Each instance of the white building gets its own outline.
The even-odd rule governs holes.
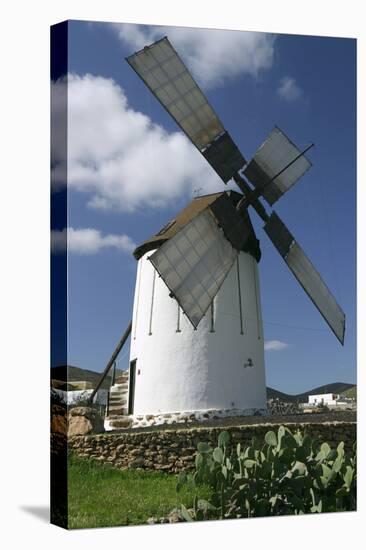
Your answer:
[[[68,405],[74,405],[80,402],[84,402],[88,400],[93,392],[93,389],[81,390],[70,390],[72,391],[63,390],[56,388],[52,388],[64,401]],[[108,389],[99,389],[94,399],[94,403],[105,406],[107,405],[108,395]]]
[[[341,397],[337,394],[329,393],[325,394],[311,395],[308,396],[308,404],[312,406],[320,406],[322,405],[333,406],[337,405],[337,400]]]
[[[195,330],[159,275],[148,258],[161,243],[170,238],[185,224],[209,204],[225,193],[197,198],[159,233],[136,249],[135,256],[138,260],[131,338],[128,414],[132,416],[134,426],[175,422],[226,416],[266,413],[266,388],[264,362],[264,347],[257,262],[260,257],[259,245],[250,222],[247,222],[251,235],[250,247],[240,252],[209,309]],[[239,194],[232,193],[233,199],[238,200]]]

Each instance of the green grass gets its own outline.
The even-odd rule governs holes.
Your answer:
[[[175,475],[155,472],[128,470],[121,470],[92,461],[78,458],[73,454],[69,460],[68,476],[69,499],[68,503],[69,517],[68,527],[72,529],[111,526],[145,524],[149,517],[164,517],[175,507],[182,503],[187,507],[192,507],[194,494],[184,487],[178,494],[175,489],[177,479]],[[209,488],[201,487],[199,496],[203,498],[209,498]]]

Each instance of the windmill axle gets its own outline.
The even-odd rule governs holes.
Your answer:
[[[244,195],[237,205],[237,210],[241,210],[248,207],[250,205],[256,210],[257,214],[261,217],[263,221],[268,222],[269,217],[264,207],[259,199],[260,194],[257,189],[253,191],[246,182],[238,173],[234,175],[234,179]]]

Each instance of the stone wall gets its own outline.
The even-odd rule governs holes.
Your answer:
[[[254,436],[263,439],[266,432],[272,429],[277,432],[278,424],[265,423],[231,427],[205,427],[170,429],[138,432],[109,433],[81,436],[75,436],[68,439],[69,448],[84,458],[92,458],[106,464],[111,464],[118,468],[141,468],[175,473],[184,469],[189,470],[193,468],[196,449],[198,441],[210,442],[213,446],[217,444],[218,434],[224,429],[228,431],[234,444],[241,443],[243,447],[249,444]],[[320,442],[328,442],[332,447],[336,447],[340,441],[344,441],[346,450],[350,451],[356,438],[356,422],[339,422],[320,422],[289,424],[291,430],[299,429],[306,432]]]

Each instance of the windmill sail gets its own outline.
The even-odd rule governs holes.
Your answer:
[[[275,127],[257,151],[254,156],[245,169],[244,173],[249,180],[257,189],[262,190],[262,195],[271,206],[297,182],[300,177],[311,167],[311,163],[299,150],[280,129]]]
[[[280,219],[274,211],[264,227],[265,231],[280,254],[290,269],[312,301],[324,318],[343,346],[344,341],[345,323],[345,315],[319,274],[285,225]]]
[[[238,185],[262,219],[267,219],[268,215],[258,199],[258,192],[272,206],[282,195],[288,191],[312,165],[304,154],[311,146],[302,153],[278,127],[274,128],[248,164],[183,62],[166,37],[146,47],[127,58],[127,61],[225,183],[246,166],[243,173],[256,189],[256,193],[250,193],[249,185],[241,177],[235,178]],[[225,279],[240,249],[241,239],[250,241],[250,236],[235,218],[235,214],[223,203],[203,210],[160,246],[149,258],[193,325],[197,327]],[[316,270],[279,217],[273,212],[263,228],[299,282],[343,345],[346,316]]]
[[[243,167],[246,162],[244,158],[212,108],[207,99],[166,37],[126,58],[128,62],[192,142],[199,150],[225,183],[239,170]]]
[[[218,226],[210,209],[206,209],[188,223],[173,237],[160,246],[149,258],[152,263],[194,327],[196,328],[212,302],[230,270],[237,256],[238,252],[225,237],[223,232]]]

